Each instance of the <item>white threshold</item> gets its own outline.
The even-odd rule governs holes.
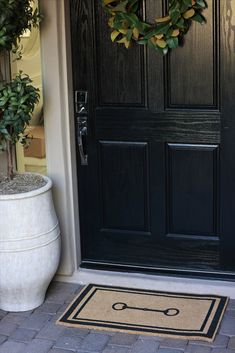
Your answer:
[[[149,289],[162,291],[203,294],[216,294],[230,297],[231,299],[235,299],[235,283],[233,282],[217,280],[199,279],[151,275],[132,273],[127,273],[112,271],[106,271],[80,268],[71,276],[56,275],[55,280],[58,281],[84,285],[91,283],[106,285],[117,286],[130,287],[142,289]]]

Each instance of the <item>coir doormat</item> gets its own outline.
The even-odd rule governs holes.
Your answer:
[[[228,298],[215,295],[196,295],[188,294],[163,292],[107,286],[103,285],[89,284],[83,290],[67,309],[57,323],[72,327],[96,329],[115,331],[138,334],[157,335],[194,340],[198,339],[208,341],[213,341],[217,331],[227,304]]]

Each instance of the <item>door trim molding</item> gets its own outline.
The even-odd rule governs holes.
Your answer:
[[[47,165],[48,175],[53,179],[53,196],[56,210],[60,223],[62,238],[62,251],[60,265],[58,272],[64,275],[72,275],[74,271],[78,268],[80,261],[80,236],[78,210],[77,174],[76,169],[76,152],[74,132],[73,91],[72,79],[70,37],[70,26],[69,3],[67,0],[39,0],[40,9],[46,19],[40,24],[43,89],[44,100],[43,104],[45,121],[45,133]]]

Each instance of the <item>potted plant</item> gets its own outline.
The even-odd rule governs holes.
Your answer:
[[[48,177],[30,173],[18,175],[14,170],[14,147],[17,142],[25,143],[25,129],[29,125],[34,108],[39,98],[39,92],[32,84],[31,78],[21,72],[11,81],[0,84],[0,150],[5,150],[7,154],[7,169],[6,174],[0,178],[0,309],[8,311],[19,311],[30,310],[42,304],[48,286],[58,267],[60,254],[60,232],[51,194],[52,182]],[[26,29],[31,29],[31,25],[37,25],[41,17],[37,9],[33,10],[33,2],[29,0],[0,0],[0,51],[11,50],[17,51],[19,56],[19,36],[23,34]]]
[[[42,18],[42,16],[39,12],[37,7],[34,7],[34,0],[0,0],[0,52],[7,50],[8,51],[12,51],[19,54],[18,56],[19,58],[21,53],[20,48],[20,43],[21,37],[25,32],[27,30],[31,30],[32,26],[37,27]]]

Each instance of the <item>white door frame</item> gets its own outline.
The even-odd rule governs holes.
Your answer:
[[[41,24],[41,46],[43,81],[43,90],[46,148],[47,165],[48,175],[52,178],[54,185],[54,198],[56,209],[60,222],[62,237],[62,251],[61,262],[58,273],[67,276],[72,275],[79,265],[80,261],[80,236],[78,212],[78,202],[75,141],[74,135],[73,106],[72,69],[71,61],[69,17],[68,6],[70,1],[58,0],[40,0],[39,3],[44,19]]]

